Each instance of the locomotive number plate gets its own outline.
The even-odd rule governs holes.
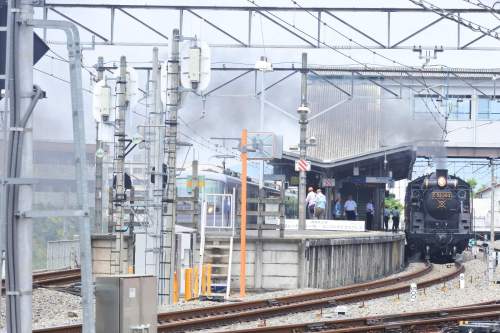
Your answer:
[[[450,192],[432,192],[432,198],[435,199],[451,199],[452,197],[452,193]]]

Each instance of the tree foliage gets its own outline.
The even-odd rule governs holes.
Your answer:
[[[386,208],[392,209],[397,208],[398,210],[402,210],[403,208],[403,206],[400,201],[395,198],[394,194],[390,194],[389,196],[384,199],[384,204]]]
[[[468,183],[471,188],[472,192],[475,192],[475,189],[478,184],[477,180],[475,178],[471,178],[465,181]]]
[[[33,247],[32,251],[33,257],[33,270],[47,268],[47,242],[56,240],[73,239],[74,235],[78,235],[78,223],[76,218],[44,218],[36,221],[33,226]],[[40,204],[35,207],[40,210],[53,209],[57,208],[50,205],[40,205]]]

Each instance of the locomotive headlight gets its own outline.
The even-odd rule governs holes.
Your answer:
[[[445,187],[447,185],[447,181],[445,177],[441,176],[440,176],[437,181],[438,185],[438,186],[443,187]]]
[[[214,207],[210,205],[207,210],[209,214],[212,214],[214,211]]]

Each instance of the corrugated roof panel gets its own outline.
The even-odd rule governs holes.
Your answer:
[[[351,80],[331,79],[329,80],[337,86],[350,93],[353,86],[356,99],[352,100],[344,93],[332,85],[322,80],[315,79],[309,81],[308,98],[311,111],[310,118],[331,106],[343,100],[348,99],[345,103],[309,122],[308,137],[313,136],[317,138],[317,146],[308,149],[308,155],[321,160],[335,160],[379,149],[381,140],[380,127],[381,116],[380,105],[381,88],[365,80],[355,80],[351,86]]]

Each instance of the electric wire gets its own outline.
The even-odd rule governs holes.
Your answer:
[[[483,26],[470,20],[463,18],[455,13],[454,13],[435,5],[429,1],[425,0],[407,0],[412,3],[422,8],[433,12],[442,17],[456,22],[464,26],[473,31],[482,33],[498,40],[500,40],[499,34],[491,29]]]
[[[419,71],[423,84],[428,92],[431,90],[439,95],[441,95],[434,90],[429,88],[421,69],[417,67],[407,65],[395,59],[384,55],[376,51],[371,48],[367,47],[353,39],[336,29],[326,22],[322,20],[318,17],[312,12],[306,8],[302,6],[295,0],[290,1],[299,8],[303,10],[321,23],[328,28],[333,31],[364,49],[379,57],[408,69],[413,70]],[[433,98],[431,98],[432,103],[433,103],[436,110],[444,119],[444,126],[442,127],[443,133],[443,141],[448,134],[446,130],[447,126],[447,122],[450,114],[450,110],[443,115],[439,110],[435,103]],[[484,94],[483,92],[472,86],[466,81],[458,76],[456,75],[454,76],[468,85],[475,90],[478,90],[480,93]],[[415,79],[416,78],[406,71],[406,74]],[[435,119],[436,123],[438,121]]]
[[[377,73],[383,78],[395,82],[395,83],[411,90],[417,92],[414,88],[385,75],[375,68],[371,67],[366,63],[361,61],[331,45],[321,40],[290,23],[279,16],[269,11],[263,10],[264,11],[286,25],[295,30],[333,51],[351,60],[365,68],[372,70]],[[433,119],[441,130],[444,131],[444,128],[440,121],[436,118],[433,112],[428,105],[425,99],[422,99],[426,108],[431,115]],[[406,71],[405,74],[419,82],[424,87],[428,88],[426,81],[422,82]],[[407,68],[415,69],[416,68],[407,66],[387,57],[382,56],[394,63],[399,64]],[[328,24],[311,13],[306,8],[306,11],[324,25],[328,25]],[[263,8],[257,4],[255,0],[246,0],[259,8]],[[373,54],[377,55],[380,53],[363,46],[367,50]],[[345,38],[352,42],[358,43],[351,38],[343,34],[340,34]],[[436,105],[434,104],[437,113],[443,117]],[[430,89],[438,95],[442,95],[432,89]]]
[[[299,8],[303,10],[323,25],[341,36],[346,39],[374,55],[393,63],[408,69],[418,71],[420,75],[422,82],[416,79],[416,77],[407,72],[404,73],[415,80],[424,86],[430,96],[430,90],[438,95],[442,95],[435,90],[430,88],[426,81],[421,68],[416,67],[407,65],[393,58],[384,55],[378,52],[371,48],[367,47],[361,43],[348,36],[337,29],[336,29],[309,10],[301,5],[295,0],[290,1]],[[441,125],[439,121],[435,118],[430,109],[429,110],[435,121],[443,131],[443,141],[447,134],[446,131],[446,123],[449,115],[447,113],[443,115],[440,111],[433,98],[429,98],[438,114],[444,118],[445,122],[444,126]],[[459,79],[463,81],[460,77],[456,77]],[[364,65],[368,65],[365,62]],[[425,105],[427,108],[429,107]]]
[[[70,84],[71,84],[71,82],[52,73],[50,73],[35,67],[33,67],[33,70],[58,80],[65,83]],[[93,92],[85,88],[82,88],[83,91],[89,93],[89,94],[93,94]]]

